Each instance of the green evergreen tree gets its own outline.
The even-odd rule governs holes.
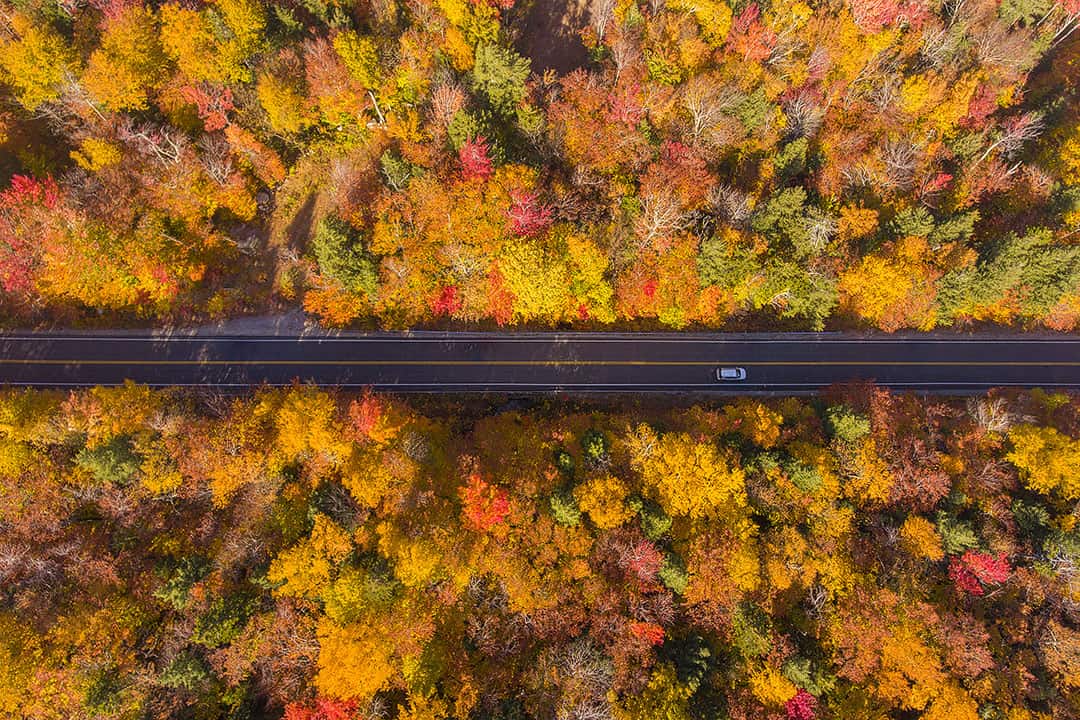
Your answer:
[[[365,249],[353,230],[344,222],[335,218],[327,218],[318,224],[312,242],[312,249],[322,274],[338,281],[346,288],[354,292],[375,296],[378,284],[378,273],[375,259]]]
[[[475,65],[472,71],[471,82],[473,89],[484,96],[492,110],[505,117],[513,116],[526,94],[525,84],[530,72],[529,61],[512,50],[494,45],[482,44],[477,47],[475,54]]]

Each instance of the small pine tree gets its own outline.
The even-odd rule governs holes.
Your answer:
[[[969,524],[941,513],[937,519],[937,527],[944,551],[949,555],[955,555],[961,553],[978,545],[978,538]]]
[[[579,525],[581,515],[581,511],[574,497],[572,492],[565,490],[556,490],[549,498],[549,503],[554,519],[560,524],[572,527]]]
[[[689,579],[688,573],[684,563],[679,556],[669,553],[665,557],[658,574],[660,581],[669,589],[677,595],[681,595],[685,592]]]
[[[530,73],[529,61],[512,50],[499,46],[481,43],[476,49],[474,66],[471,77],[473,89],[485,96],[492,110],[503,116],[512,116],[525,97],[526,91],[525,83]]]
[[[320,222],[312,240],[312,249],[322,274],[339,282],[349,291],[374,296],[378,285],[378,273],[374,259],[364,249],[359,240],[347,224],[335,218],[328,218]]]
[[[601,465],[608,459],[608,441],[602,432],[590,429],[583,434],[581,441],[581,445],[586,462],[593,466]]]

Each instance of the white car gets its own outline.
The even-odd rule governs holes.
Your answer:
[[[721,367],[716,369],[716,380],[723,382],[733,382],[744,381],[747,376],[746,369],[741,367]]]

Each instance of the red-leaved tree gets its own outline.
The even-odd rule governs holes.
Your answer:
[[[1011,574],[1011,566],[1003,556],[995,556],[970,550],[959,558],[954,558],[950,561],[949,576],[957,588],[968,595],[981,596],[985,594],[987,588],[1004,583],[1008,580]]]
[[[653,646],[658,646],[663,643],[665,636],[665,630],[659,625],[654,623],[644,622],[631,622],[629,626],[631,633],[636,637],[643,640]]]
[[[0,194],[0,288],[9,293],[20,293],[28,291],[32,287],[34,271],[39,261],[45,233],[44,223],[56,210],[60,197],[59,188],[50,176],[41,181],[29,176],[13,175],[9,188]]]
[[[641,89],[640,84],[635,82],[613,90],[609,95],[608,100],[610,108],[608,114],[608,120],[614,123],[624,123],[635,128],[642,120],[645,114],[645,109],[641,99]]]
[[[432,299],[430,303],[430,307],[433,315],[438,316],[442,315],[451,316],[460,310],[463,305],[463,300],[457,286],[451,285],[442,287]]]
[[[283,720],[360,720],[362,716],[355,701],[336,700],[325,698],[319,698],[312,704],[291,703],[286,706]]]
[[[624,548],[620,553],[620,563],[643,582],[651,582],[655,580],[663,563],[663,558],[660,552],[652,542],[642,539]]]
[[[490,155],[490,148],[486,140],[482,135],[464,143],[459,150],[459,158],[462,168],[462,175],[466,181],[476,180],[485,181],[493,174],[493,165]]]
[[[750,3],[740,14],[734,18],[728,37],[728,44],[731,49],[742,55],[745,60],[753,62],[759,62],[769,57],[776,43],[777,37],[776,33],[762,22],[760,18],[761,11],[757,3]]]
[[[804,689],[800,688],[796,694],[785,703],[785,710],[788,720],[815,720],[817,707],[817,698]]]
[[[969,100],[967,115],[960,121],[963,126],[976,129],[984,127],[987,120],[997,108],[997,98],[993,84],[980,84]]]
[[[853,0],[851,7],[853,17],[857,25],[867,32],[877,32],[885,27],[895,25],[906,25],[917,29],[922,26],[929,16],[929,10],[918,0]]]
[[[355,400],[350,404],[348,412],[351,423],[352,434],[356,440],[367,439],[384,413],[384,403],[382,399],[374,395],[369,389],[365,389],[360,400]]]
[[[533,236],[541,233],[551,226],[553,220],[551,208],[539,202],[536,193],[514,189],[511,193],[512,204],[507,214],[511,222],[511,231],[516,235],[523,237]]]
[[[463,506],[463,515],[466,525],[475,531],[486,532],[504,521],[510,510],[509,500],[505,491],[490,484],[475,473],[469,476],[467,483],[461,488],[460,494]]]
[[[207,132],[212,132],[223,129],[229,125],[227,113],[235,108],[233,101],[232,91],[226,87],[218,87],[204,83],[196,85],[188,85],[181,88],[181,94],[185,100],[195,105],[199,118],[204,121],[204,127]]]

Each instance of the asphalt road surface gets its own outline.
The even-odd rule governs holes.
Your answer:
[[[949,392],[974,392],[1004,386],[1080,389],[1080,338],[968,337],[858,337],[830,334],[757,335],[548,333],[544,334],[414,333],[352,336],[265,337],[0,334],[0,384],[49,387],[113,385],[129,380],[154,386],[212,386],[224,388],[290,384],[296,381],[343,387],[367,386],[394,391],[601,392],[677,391],[692,392],[806,392],[845,381],[870,380],[891,388]],[[718,367],[744,367],[747,378],[741,382],[717,382]]]

